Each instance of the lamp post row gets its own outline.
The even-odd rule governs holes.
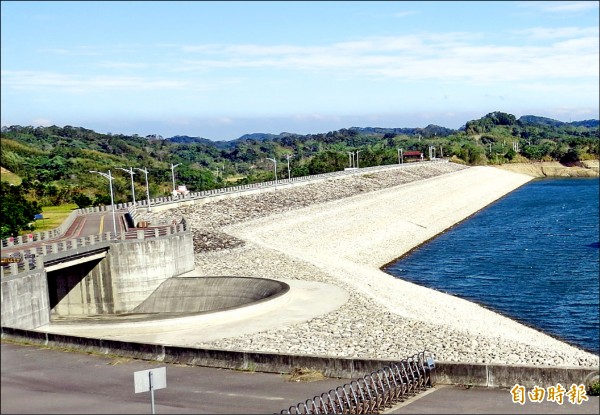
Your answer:
[[[287,154],[283,157],[285,157],[287,161],[288,179],[288,181],[291,177],[290,160],[290,159],[294,157],[294,155],[292,154]],[[274,164],[274,169],[275,183],[276,185],[278,181],[277,174],[277,160],[274,158],[266,158],[266,160],[272,161]]]
[[[148,177],[148,170],[140,168],[117,168],[128,173],[129,173],[131,178],[132,198],[134,206],[136,205],[135,194],[135,190],[133,176],[135,174],[134,169],[143,172],[145,175],[147,202],[147,208],[150,212],[150,201]],[[110,170],[108,170],[108,174],[96,171],[90,171],[90,173],[96,173],[101,175],[109,180],[110,191],[111,195],[111,202],[113,213],[113,220],[114,230],[116,234],[116,224],[114,218],[115,214],[114,209],[114,199],[112,181],[112,175]],[[359,169],[358,154],[364,150],[357,150],[353,152],[349,152],[350,167],[355,167]],[[177,164],[171,164],[171,174],[172,178],[173,192],[176,192],[175,183],[175,178],[174,169],[182,163]],[[291,154],[286,154],[285,157],[287,161],[288,179],[291,179],[290,160],[295,155]],[[278,180],[277,175],[277,160],[274,158],[266,158],[274,163],[274,167],[275,183],[277,184]],[[398,147],[398,156],[399,164],[403,164],[403,149]],[[431,146],[429,148],[431,159],[431,151],[435,152],[435,147]]]

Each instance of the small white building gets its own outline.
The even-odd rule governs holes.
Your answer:
[[[186,186],[184,185],[178,185],[176,191],[175,189],[172,193],[174,197],[180,196],[180,195],[184,197],[188,195],[190,193]]]

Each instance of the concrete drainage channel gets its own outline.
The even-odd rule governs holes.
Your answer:
[[[384,410],[433,386],[433,372],[435,368],[434,356],[429,351],[424,351],[418,354],[396,363],[392,363],[378,370],[317,396],[281,411],[280,414],[359,414],[380,413]]]
[[[138,305],[129,312],[121,312],[117,314],[89,315],[52,315],[52,324],[63,324],[92,323],[105,324],[140,321],[154,321],[192,315],[205,315],[263,303],[280,297],[290,291],[289,285],[283,282],[265,278],[225,276],[206,276],[204,277],[172,277],[163,282],[157,289]]]

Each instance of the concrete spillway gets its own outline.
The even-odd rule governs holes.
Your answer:
[[[76,316],[58,316],[52,319],[52,323],[77,323],[84,322],[111,323],[162,319],[218,312],[256,304],[277,298],[287,293],[290,289],[289,285],[284,282],[261,278],[222,276],[213,277],[173,277],[166,280],[142,302],[130,312],[111,314]]]
[[[239,277],[174,277],[163,282],[149,297],[133,310],[133,313],[199,313],[221,311],[247,305],[276,297],[285,293],[289,290],[289,286],[282,282],[268,279]]]

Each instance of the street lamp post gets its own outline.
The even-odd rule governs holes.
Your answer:
[[[356,153],[356,167],[359,168],[358,154],[364,150],[357,150]]]
[[[353,168],[354,166],[354,152],[348,152],[349,156],[350,164],[350,168]]]
[[[135,169],[140,171],[144,173],[145,175],[146,186],[147,202],[147,211],[150,212],[150,198],[149,194],[148,175],[148,171],[147,169],[135,168]]]
[[[135,173],[133,172],[133,168],[128,169],[122,168],[118,168],[121,170],[126,172],[130,174],[131,178],[132,197],[134,206],[136,205],[135,194],[134,183],[133,176]]]
[[[173,189],[173,194],[174,196],[176,191],[175,184],[174,169],[182,163],[178,163],[180,164],[171,164],[172,181]]]
[[[290,162],[290,159],[294,157],[294,155],[292,154],[286,154],[285,157],[287,161],[288,173],[288,181],[291,177]]]
[[[108,174],[102,172],[94,171],[88,171],[91,173],[96,173],[101,175],[109,180],[110,193],[111,199],[112,212],[113,222],[113,230],[116,238],[117,233],[116,228],[116,219],[115,208],[113,191],[111,170],[108,170]]]
[[[398,150],[398,156],[399,164],[403,164],[403,149],[401,148],[396,149]]]
[[[277,186],[277,163],[276,159],[272,158],[267,158],[267,160],[273,161],[274,165],[275,183]]]

